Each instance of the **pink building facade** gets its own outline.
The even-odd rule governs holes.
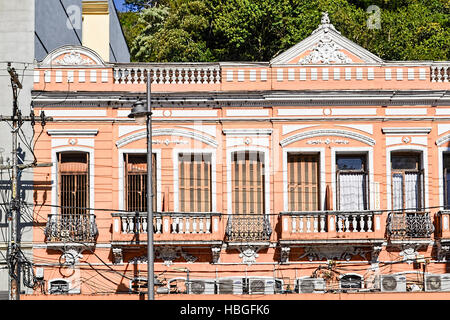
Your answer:
[[[338,292],[341,299],[446,299],[450,290],[448,256],[450,241],[448,175],[450,164],[450,62],[418,61],[385,61],[342,36],[324,15],[321,24],[309,37],[267,62],[171,63],[107,63],[87,47],[62,47],[49,54],[35,70],[33,100],[36,115],[43,111],[54,119],[37,130],[35,153],[39,162],[52,162],[52,167],[35,168],[34,219],[34,261],[41,286],[26,299],[40,298],[45,291],[52,298],[140,299],[139,292],[146,291],[147,268],[146,161],[146,128],[128,117],[132,105],[138,98],[145,100],[146,79],[151,80],[153,116],[152,138],[153,162],[155,273],[159,281],[156,299],[244,299],[263,295],[268,299],[335,299]]]

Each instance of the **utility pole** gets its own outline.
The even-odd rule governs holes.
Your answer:
[[[20,216],[20,209],[18,187],[18,178],[17,141],[18,133],[21,123],[21,114],[17,102],[17,88],[22,89],[22,85],[19,80],[16,72],[9,64],[7,69],[11,77],[11,82],[13,93],[12,134],[12,171],[11,186],[12,190],[11,211],[8,219],[10,234],[8,246],[8,262],[10,270],[9,293],[10,300],[20,300],[20,267],[18,261],[15,260],[18,250],[19,240],[17,236],[18,219]]]
[[[46,117],[42,111],[40,117],[35,117],[32,111],[29,117],[23,116],[18,106],[18,89],[22,89],[22,85],[14,68],[11,67],[11,63],[8,63],[7,71],[10,75],[10,79],[13,93],[13,108],[11,117],[3,116],[0,115],[0,121],[12,121],[12,165],[1,165],[0,169],[12,169],[11,180],[11,188],[12,194],[10,204],[10,211],[8,215],[9,235],[7,257],[9,272],[9,300],[20,300],[20,238],[18,235],[18,229],[20,218],[21,203],[20,202],[20,196],[18,188],[18,182],[19,170],[32,167],[39,166],[36,162],[28,165],[18,163],[18,133],[24,121],[30,121],[33,126],[36,120],[40,121],[43,127],[46,121],[51,121],[53,118]],[[42,166],[48,166],[47,163]]]

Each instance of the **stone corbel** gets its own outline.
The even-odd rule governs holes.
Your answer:
[[[115,264],[119,264],[123,262],[123,252],[122,248],[118,247],[114,248],[113,246],[112,250],[113,258],[113,263]]]
[[[371,261],[372,263],[376,263],[378,262],[378,258],[381,251],[383,247],[381,246],[383,245],[377,245],[373,247],[371,257]]]
[[[221,246],[213,246],[211,247],[212,257],[212,262],[213,264],[218,263],[220,258]]]
[[[442,243],[438,241],[436,245],[437,249],[437,259],[440,261],[446,262],[447,260],[447,255],[449,254],[450,250],[450,243],[448,243],[442,244]]]
[[[281,249],[280,258],[280,262],[283,263],[288,263],[289,261],[289,257],[291,248],[289,247],[282,246]]]

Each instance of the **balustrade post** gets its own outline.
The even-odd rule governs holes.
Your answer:
[[[318,217],[319,216],[315,215],[313,217],[313,224],[314,232],[317,233],[318,231]]]
[[[370,215],[366,216],[368,217],[367,226],[367,230],[368,232],[372,232],[373,231],[372,228],[372,216]]]
[[[325,215],[320,215],[320,231],[321,233],[325,232]]]
[[[194,217],[192,219],[192,232],[193,234],[197,233],[197,219],[198,218]]]

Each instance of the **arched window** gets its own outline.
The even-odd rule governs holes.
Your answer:
[[[68,281],[59,279],[57,280],[51,280],[49,283],[49,293],[52,294],[65,294],[69,293],[70,286]]]
[[[341,289],[355,289],[362,288],[363,279],[362,276],[355,274],[349,274],[342,276],[340,279],[340,285]]]

